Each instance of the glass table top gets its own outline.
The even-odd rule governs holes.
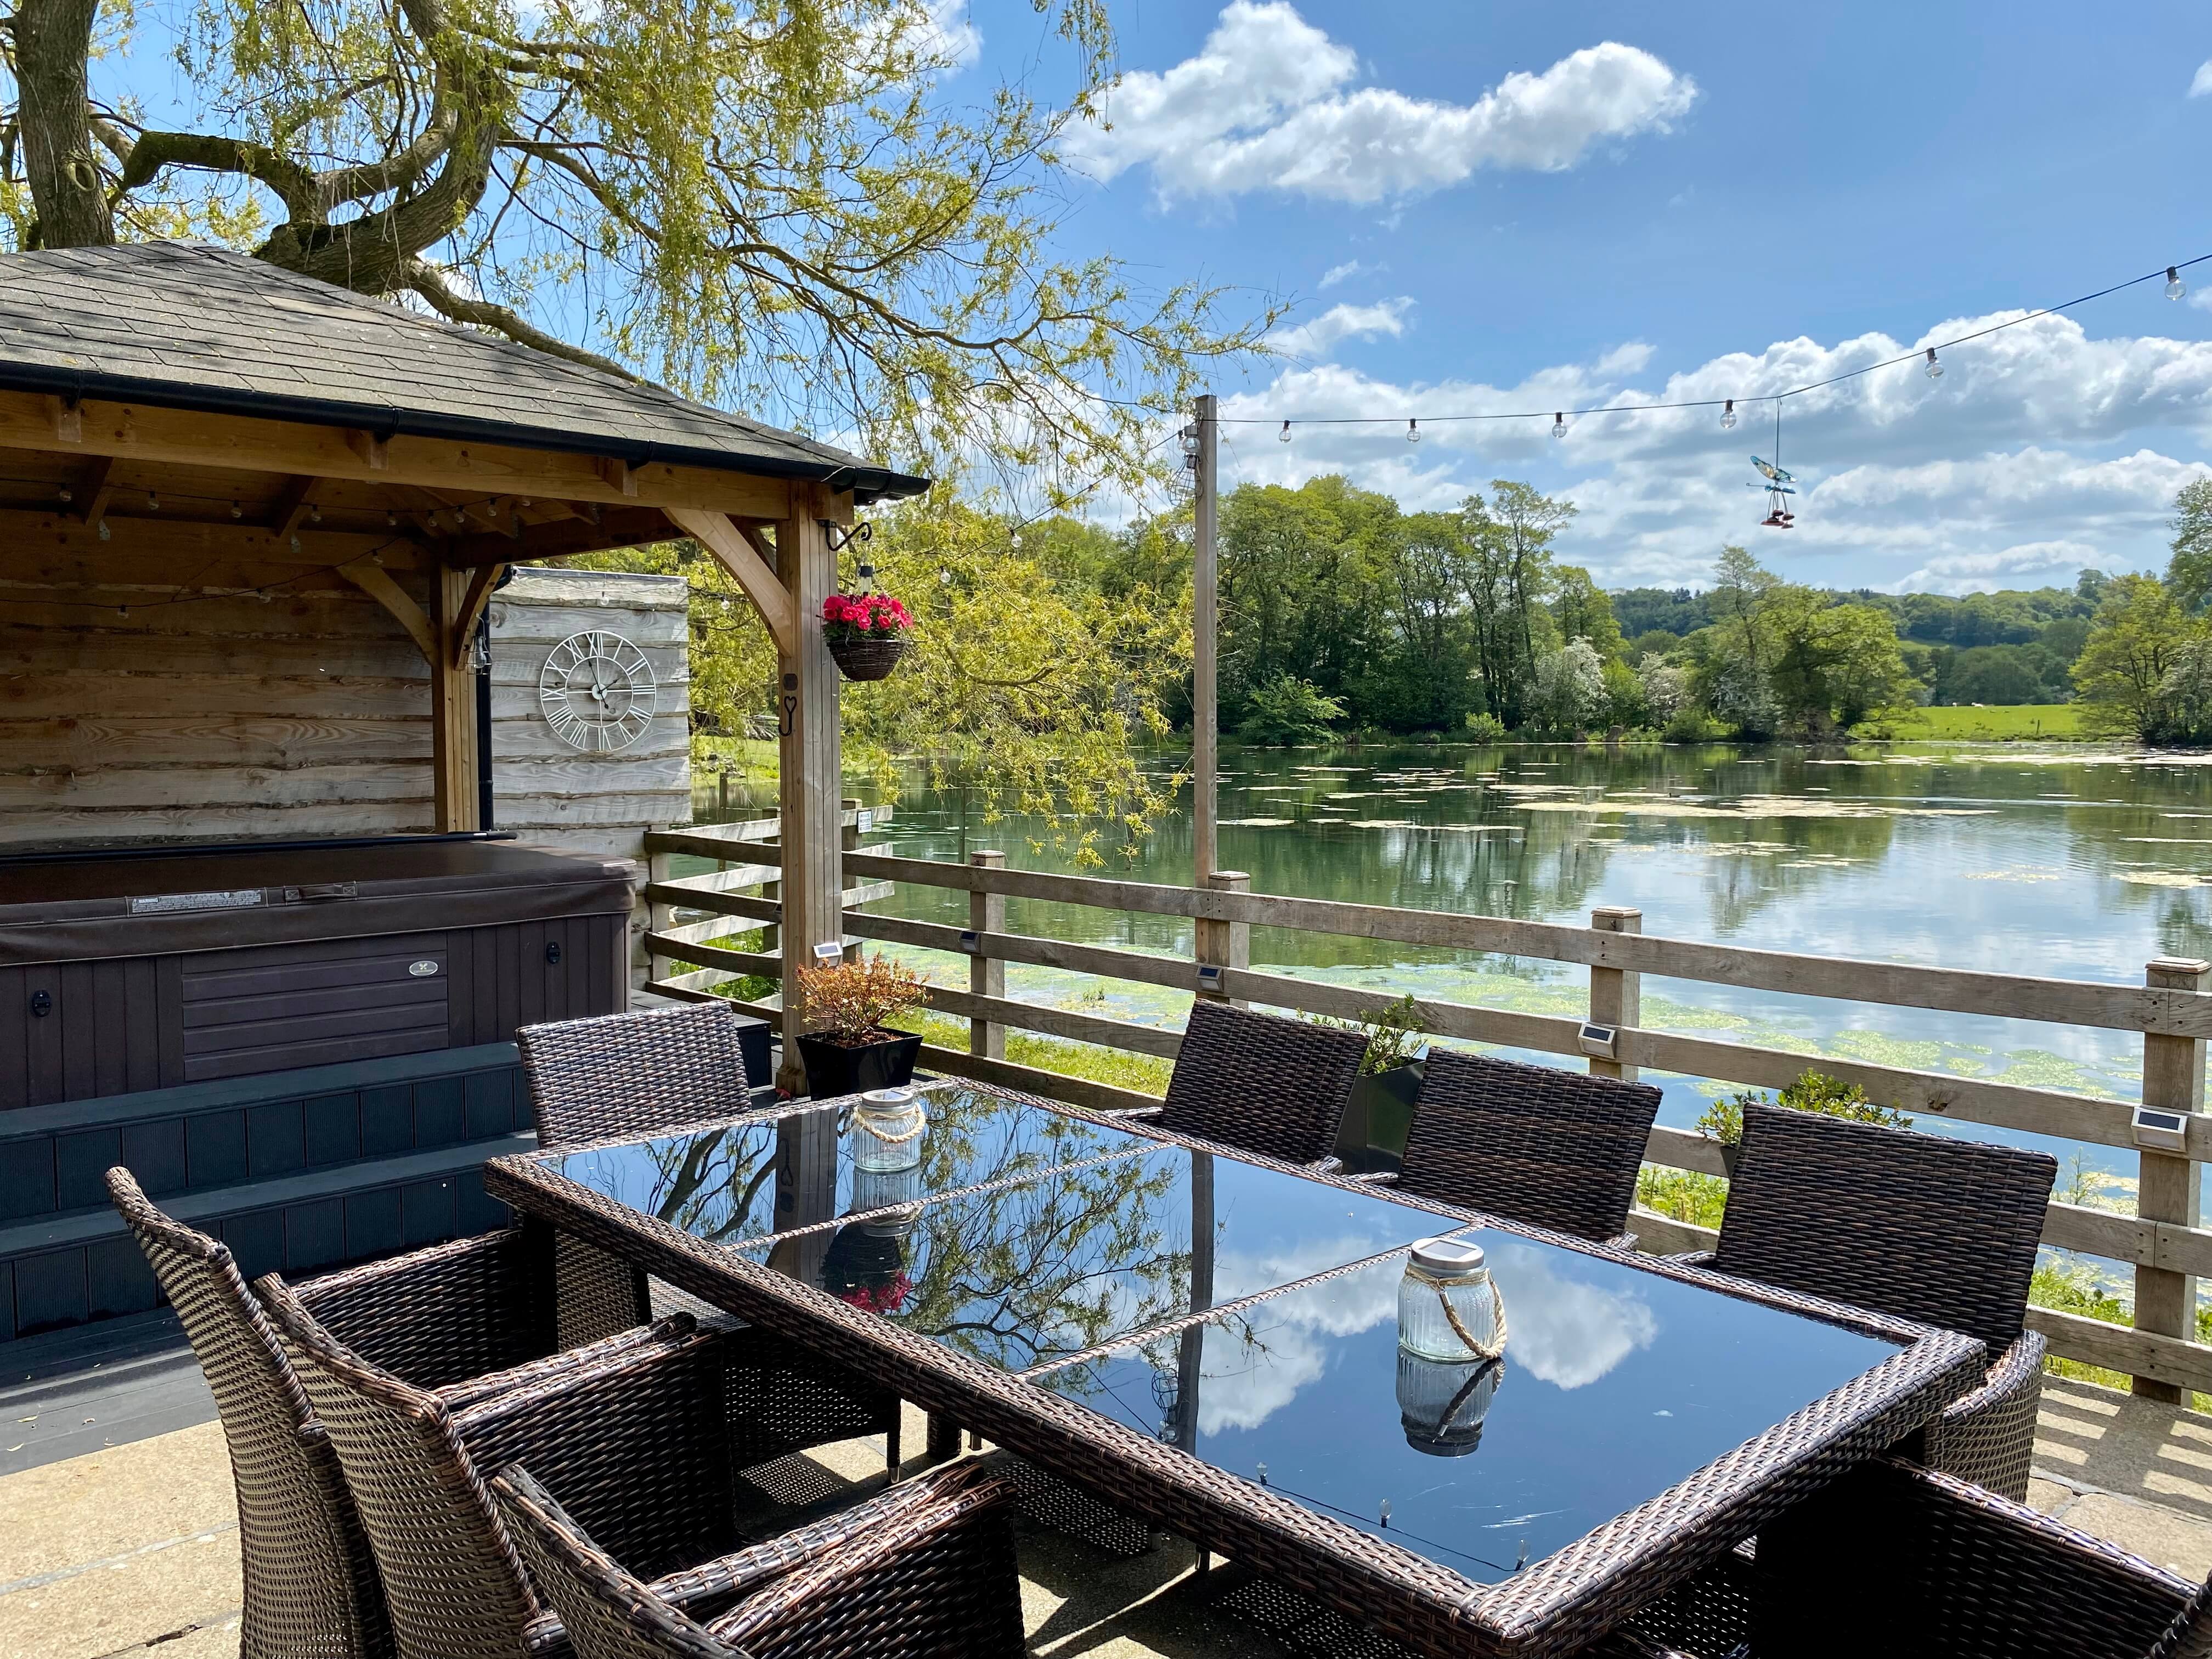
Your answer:
[[[1497,1582],[1619,1516],[1898,1352],[1896,1344],[1493,1229],[1461,1235],[1483,1246],[1510,1326],[1505,1357],[1498,1366],[1443,1364],[1401,1352],[1396,1324],[1403,1253],[1327,1280],[1289,1288],[1243,1310],[1030,1378],[1131,1427],[1481,1582]]]
[[[1048,1169],[1158,1146],[1152,1138],[1091,1123],[963,1084],[935,1084],[921,1088],[928,1118],[918,1170],[887,1184],[855,1168],[848,1113],[839,1103],[749,1119],[732,1125],[573,1152],[540,1154],[538,1162],[595,1192],[703,1238],[733,1243],[815,1224],[854,1210],[911,1203],[924,1196],[989,1182],[1023,1179]]]
[[[921,1199],[907,1208],[834,1222],[744,1245],[747,1255],[894,1322],[1008,1370],[1024,1370],[1191,1314],[1195,1284],[1206,1307],[1287,1284],[1451,1229],[1455,1223],[1425,1211],[1229,1159],[1152,1143],[1152,1150],[1097,1160],[981,1190]],[[1210,1264],[1195,1243],[1210,1244]]]

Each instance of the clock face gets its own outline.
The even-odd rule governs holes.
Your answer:
[[[540,673],[540,708],[556,736],[571,746],[589,752],[611,752],[628,747],[646,732],[656,708],[657,684],[647,660],[637,647],[618,634],[597,630],[574,635],[552,649]]]

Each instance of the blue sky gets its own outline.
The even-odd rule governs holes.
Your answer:
[[[1070,249],[1108,249],[1163,284],[1199,276],[1298,302],[1278,342],[1292,356],[1224,386],[1225,414],[1274,421],[1327,414],[1410,416],[1771,392],[2212,250],[2204,176],[2212,112],[2212,15],[2177,6],[1956,8],[1471,7],[1461,4],[1152,3],[1117,11],[1122,82],[1109,103],[1114,125],[1072,143],[1085,170],[1065,234]],[[1762,531],[1747,454],[1771,453],[1771,405],[1723,434],[1713,412],[1580,420],[1556,441],[1545,421],[1430,428],[1412,446],[1401,428],[1231,427],[1227,478],[1286,482],[1337,470],[1415,507],[1449,506],[1494,476],[1525,477],[1581,505],[1570,554],[1612,583],[1697,580],[1728,539],[1804,580],[1952,590],[2070,581],[2078,567],[2160,567],[2172,493],[2206,465],[2212,376],[2212,264],[2177,305],[2154,283],[1948,354],[1940,383],[1901,367],[1790,403],[1783,456],[1803,486],[1797,530]],[[1026,0],[974,0],[975,80],[1053,63]]]

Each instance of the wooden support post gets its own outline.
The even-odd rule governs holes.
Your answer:
[[[2201,1039],[2153,1033],[2145,1035],[2142,1099],[2145,1105],[2191,1114],[2203,1110],[2205,1078],[2204,1042]],[[2187,1158],[2146,1150],[2139,1153],[2138,1217],[2195,1227],[2198,1224],[2199,1172],[2197,1164]],[[2194,1340],[2197,1296],[2195,1277],[2167,1269],[2138,1265],[2135,1271],[2135,1327],[2139,1330]],[[2160,958],[2147,964],[2145,985],[2156,989],[2203,991],[2212,964],[2199,959]],[[2137,1376],[2131,1382],[2134,1395],[2169,1403],[2183,1403],[2187,1395],[2180,1386]]]
[[[1589,1023],[1613,1027],[1633,1027],[1640,1024],[1640,974],[1635,971],[1594,966],[1589,970]],[[1641,933],[1644,915],[1640,909],[1625,907],[1602,907],[1593,909],[1590,919],[1592,929],[1622,933]],[[1594,1057],[1587,1062],[1589,1073],[1634,1082],[1638,1075],[1635,1066]]]
[[[819,621],[823,603],[836,589],[836,563],[822,523],[831,515],[828,493],[817,484],[793,483],[788,516],[776,527],[779,575],[791,603],[788,647],[779,652],[780,839],[783,854],[781,887],[784,1046],[777,1085],[794,1094],[804,1092],[805,1073],[794,1038],[806,1029],[805,1005],[795,969],[812,962],[817,944],[842,944],[840,680]]]
[[[651,933],[664,933],[676,924],[676,906],[661,901],[649,901],[647,906],[648,929]],[[662,852],[652,852],[647,856],[648,881],[655,885],[672,879],[675,875],[675,855]],[[666,978],[672,972],[674,958],[649,951],[647,963],[649,981],[658,981]],[[719,861],[715,866],[718,871],[724,867]]]
[[[969,928],[979,935],[1005,932],[1007,901],[1004,895],[975,890],[969,894]],[[970,957],[969,989],[973,994],[1002,999],[1006,994],[1006,963],[979,954]],[[976,1018],[970,1020],[970,1054],[1000,1060],[1006,1058],[1006,1027],[989,1020]],[[968,863],[978,868],[1004,867],[1006,857],[1002,851],[983,850],[969,854]]]
[[[1194,886],[1209,885],[1218,862],[1218,708],[1217,662],[1218,592],[1217,526],[1217,398],[1210,394],[1197,398],[1195,416],[1197,446],[1194,459],[1193,757]]]
[[[1218,921],[1201,917],[1195,921],[1196,954],[1198,963],[1236,969],[1249,968],[1249,923]],[[1242,892],[1249,890],[1250,875],[1234,870],[1211,872],[1203,884],[1212,890]],[[1231,1002],[1233,1006],[1246,1006],[1243,1001],[1228,996],[1224,991],[1208,990],[1201,984],[1199,994]]]
[[[440,568],[433,574],[433,648],[430,660],[433,727],[434,829],[441,834],[480,829],[475,657],[464,632],[472,572]]]

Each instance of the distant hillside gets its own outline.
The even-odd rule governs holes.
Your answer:
[[[1865,590],[1832,591],[1837,599],[1876,607],[1890,614],[1906,647],[1907,665],[1929,687],[1937,705],[2052,703],[2068,701],[2072,694],[2069,670],[2081,652],[2106,579],[2100,571],[2084,571],[2074,586],[1978,592],[1957,597],[1929,593],[1890,594]],[[1613,591],[1608,594],[1622,634],[1638,653],[1657,651],[1715,621],[1706,593],[1686,588],[1643,587]]]

